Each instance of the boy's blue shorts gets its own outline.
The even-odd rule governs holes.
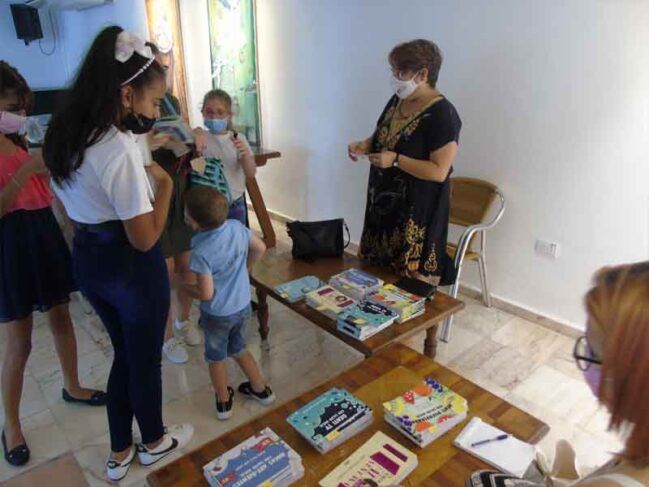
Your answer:
[[[208,362],[217,362],[225,360],[228,357],[232,357],[240,355],[246,348],[245,332],[246,328],[246,322],[251,318],[251,311],[250,306],[246,306],[243,310],[228,316],[222,317],[213,316],[202,311],[199,322],[204,331],[205,337],[205,360]]]

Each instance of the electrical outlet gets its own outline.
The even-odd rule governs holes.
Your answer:
[[[535,252],[538,254],[548,258],[554,259],[558,259],[560,254],[560,248],[559,243],[542,240],[537,240],[535,244]]]

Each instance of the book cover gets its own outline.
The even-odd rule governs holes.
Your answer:
[[[290,303],[294,303],[299,301],[305,297],[305,295],[323,286],[324,283],[317,277],[309,275],[280,285],[275,288],[275,292]]]
[[[387,284],[378,289],[368,297],[368,299],[389,308],[399,314],[398,322],[402,322],[415,316],[422,313],[425,308],[425,299],[421,297],[403,290],[391,284]]]
[[[364,444],[342,463],[320,481],[320,487],[354,487],[367,485],[372,486],[393,486],[403,482],[408,475],[414,471],[418,464],[417,456],[383,433],[378,431]]]
[[[307,294],[306,297],[308,305],[334,319],[341,312],[347,308],[352,306],[357,303],[347,296],[334,289],[333,287],[327,285],[320,288]]]
[[[386,417],[390,416],[406,431],[416,438],[421,440],[425,434],[432,437],[438,436],[446,432],[449,428],[465,418],[468,411],[467,400],[433,379],[427,377],[423,383],[392,400],[383,404]]]
[[[202,174],[192,169],[190,176],[190,180],[192,184],[198,184],[208,186],[213,188],[225,195],[229,202],[231,202],[232,198],[229,186],[224,171],[222,162],[218,159],[214,158],[205,158],[205,168]]]
[[[350,288],[358,290],[362,292],[367,292],[372,289],[379,287],[383,284],[383,281],[377,277],[358,269],[348,269],[348,270],[333,276],[329,282],[337,282]]]
[[[263,485],[272,486],[292,478],[297,479],[303,472],[301,459],[297,453],[274,433],[269,427],[256,434],[211,462],[204,466],[204,475],[210,484],[222,487],[243,487]]]
[[[357,327],[361,327],[369,325],[377,327],[385,324],[394,322],[398,315],[395,312],[383,305],[369,301],[364,301],[346,309],[339,315],[338,320],[346,323],[351,326]]]
[[[303,437],[316,446],[326,449],[327,443],[333,443],[351,427],[365,416],[371,413],[371,409],[361,401],[344,389],[333,388],[288,416],[287,420]]]

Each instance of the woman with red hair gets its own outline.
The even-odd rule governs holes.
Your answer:
[[[590,475],[574,482],[569,486],[590,487],[644,487],[649,485],[649,261],[604,269],[596,275],[594,286],[586,295],[585,302],[588,318],[586,334],[577,341],[574,351],[574,357],[592,391],[611,414],[610,428],[625,437],[625,449]],[[491,472],[475,472],[467,482],[468,487],[509,486],[513,487],[534,486],[538,484]]]

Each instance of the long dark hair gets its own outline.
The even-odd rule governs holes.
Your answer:
[[[3,60],[0,60],[0,96],[16,95],[18,100],[18,110],[24,110],[28,112],[31,110],[33,102],[33,94],[26,81],[22,75],[12,66]],[[17,134],[6,134],[4,135],[17,145],[25,149],[28,147],[24,138]]]
[[[91,46],[67,95],[62,108],[51,120],[45,137],[43,152],[45,162],[54,181],[59,184],[70,178],[73,172],[81,166],[86,149],[100,140],[113,125],[119,126],[122,112],[121,93],[121,83],[128,79],[147,63],[148,59],[136,53],[127,61],[122,63],[115,59],[115,48],[117,37],[124,30],[116,25],[106,28],[99,33]],[[155,60],[148,68],[129,83],[136,92],[159,78],[164,79],[164,71]]]

